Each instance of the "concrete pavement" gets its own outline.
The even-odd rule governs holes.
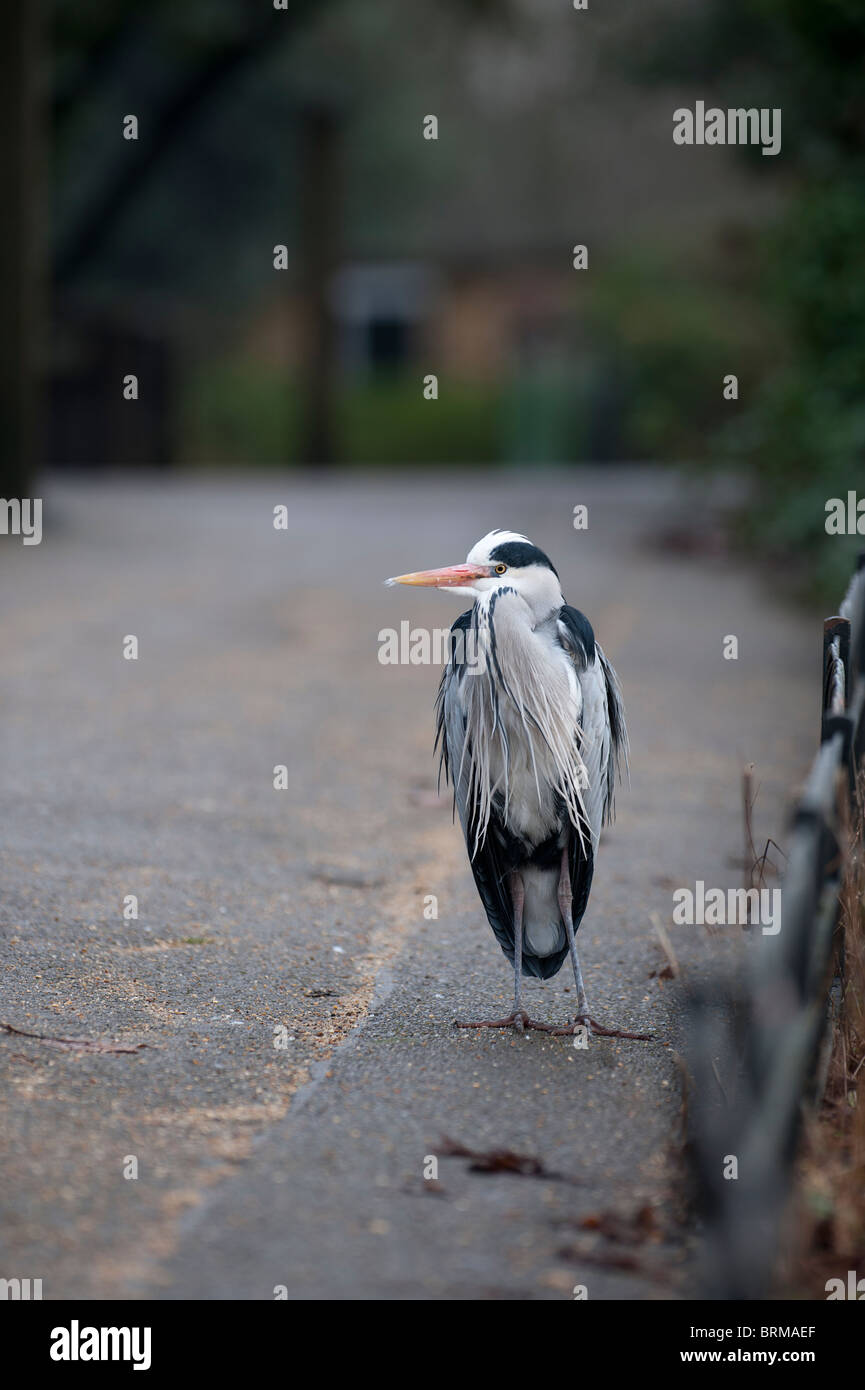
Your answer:
[[[783,808],[814,747],[818,649],[806,615],[784,609],[736,562],[663,549],[667,529],[713,513],[711,500],[661,472],[604,469],[545,474],[129,479],[46,486],[44,544],[2,547],[3,914],[0,918],[0,1020],[36,1034],[147,1045],[137,1053],[92,1052],[1,1033],[4,1277],[42,1277],[45,1297],[273,1298],[276,1287],[291,1297],[571,1299],[575,1284],[602,1298],[686,1296],[695,1235],[679,1197],[681,989],[653,974],[664,964],[648,923],[653,910],[669,925],[674,886],[741,883],[741,763],[758,764],[757,830],[783,839]],[[652,1044],[597,1039],[580,1052],[565,1039],[457,1032],[451,1020],[507,1008],[510,971],[484,918],[446,798],[436,800],[431,747],[435,668],[379,664],[382,628],[450,624],[460,601],[381,587],[385,575],[457,560],[493,525],[524,530],[554,557],[569,601],[584,609],[623,679],[632,743],[632,785],[603,844],[579,945],[594,1015],[656,1032]],[[472,1171],[466,1159],[444,1156],[444,1137],[475,1150],[507,1149],[539,1159],[540,1175]],[[566,971],[548,985],[528,981],[528,1007],[545,1018],[564,1019],[572,996]],[[677,954],[691,977],[711,972],[714,960],[697,928],[670,928]],[[722,659],[725,635],[739,636],[739,661]],[[139,660],[123,660],[123,637],[138,635]],[[576,504],[589,505],[588,531],[571,526]],[[273,530],[273,506],[288,505],[288,530]],[[273,790],[274,765],[287,767],[287,791]],[[138,920],[124,920],[124,898],[138,896]]]

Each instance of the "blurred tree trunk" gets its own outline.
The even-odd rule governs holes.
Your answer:
[[[300,114],[300,271],[304,308],[303,356],[300,440],[300,462],[324,467],[336,461],[334,384],[336,339],[334,319],[329,299],[330,281],[338,256],[340,153],[342,118],[334,108],[322,106],[304,108]]]
[[[29,495],[35,463],[36,363],[41,302],[39,263],[40,237],[37,195],[41,173],[37,97],[41,7],[37,0],[11,5],[3,22],[3,37],[0,46],[0,304],[0,494],[6,497]]]

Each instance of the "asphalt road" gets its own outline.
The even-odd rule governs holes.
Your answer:
[[[664,979],[649,914],[666,921],[687,981],[740,947],[735,931],[710,948],[700,928],[670,926],[674,887],[741,883],[741,764],[757,764],[757,835],[784,838],[784,809],[814,750],[819,650],[809,616],[784,607],[758,578],[715,551],[708,491],[655,472],[611,469],[492,476],[98,480],[46,486],[44,543],[32,548],[4,536],[0,549],[2,768],[0,1021],[42,1039],[0,1032],[3,1277],[42,1278],[44,1297],[263,1298],[570,1299],[579,1284],[594,1298],[688,1297],[697,1237],[681,1199],[681,984]],[[568,600],[586,611],[624,683],[632,744],[632,782],[602,847],[579,945],[594,1016],[655,1034],[651,1043],[596,1039],[579,1051],[565,1038],[453,1030],[452,1019],[507,1011],[511,976],[479,905],[447,798],[436,798],[431,743],[437,668],[379,662],[382,629],[449,625],[460,602],[441,594],[384,589],[386,575],[456,561],[493,525],[525,531],[554,557]],[[529,1011],[563,1020],[573,999],[566,970],[552,983],[527,982]],[[507,1150],[532,1159],[536,1172],[476,1171],[446,1143],[476,1151]],[[684,552],[665,538],[676,528],[701,537],[707,542]],[[576,504],[589,504],[589,530],[572,529]],[[287,504],[288,530],[273,529],[273,506]],[[739,660],[722,659],[726,635],[739,637]],[[126,636],[139,638],[138,660],[123,659]],[[138,919],[123,917],[127,895],[138,897]],[[286,790],[274,789],[275,766],[287,768]]]

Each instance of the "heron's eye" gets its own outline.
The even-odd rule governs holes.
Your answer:
[[[495,566],[495,573],[500,575],[503,574],[507,571],[507,565],[500,563]]]

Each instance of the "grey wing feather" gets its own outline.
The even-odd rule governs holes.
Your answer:
[[[628,741],[621,689],[615,672],[594,636],[588,620],[577,610],[566,605],[559,614],[559,636],[573,660],[582,695],[582,712],[580,720],[580,752],[587,774],[583,796],[595,849],[598,843],[602,827],[614,819],[615,782],[628,768]]]
[[[598,644],[597,651],[605,676],[608,712],[610,727],[610,754],[607,765],[607,791],[605,805],[605,823],[612,822],[615,812],[615,784],[629,774],[629,742],[626,723],[624,703],[620,683],[616,672]]]
[[[451,629],[451,656],[442,674],[436,705],[436,731],[435,748],[440,752],[439,785],[443,771],[446,780],[453,783],[455,804],[465,835],[467,820],[471,820],[471,809],[468,805],[470,770],[465,750],[466,722],[459,688],[463,672],[463,662],[459,657],[460,640],[471,625],[471,610],[456,620]]]

